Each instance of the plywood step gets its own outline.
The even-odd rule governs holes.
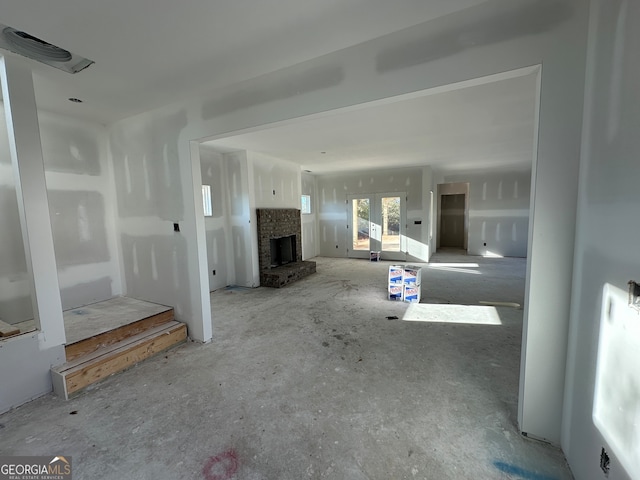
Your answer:
[[[0,337],[7,337],[16,335],[20,333],[20,329],[16,327],[1,320],[0,321]]]
[[[67,362],[71,361],[96,351],[103,347],[115,344],[127,338],[141,333],[170,321],[174,320],[174,312],[172,308],[168,310],[121,326],[116,328],[67,345],[65,348]]]
[[[187,337],[186,324],[174,321],[170,321],[144,331],[111,344],[101,346],[96,350],[76,358],[60,366],[52,368],[52,378],[55,393],[66,399],[90,385],[132,366],[156,354],[185,341]]]

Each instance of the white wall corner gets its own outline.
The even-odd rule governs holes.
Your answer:
[[[42,333],[39,341],[42,350],[66,343],[59,285],[50,216],[40,133],[32,74],[26,63],[22,59],[11,57],[0,57],[0,78],[4,103],[11,159],[16,179],[16,189],[28,271],[31,283],[34,315]]]
[[[209,285],[205,223],[201,189],[202,181],[199,142],[190,140],[188,153],[190,161],[185,166],[190,172],[184,172],[188,182],[184,189],[185,203],[185,226],[183,234],[187,237],[188,243],[193,243],[195,248],[189,250],[191,254],[188,260],[189,276],[193,281],[191,289],[192,314],[193,318],[189,319],[190,334],[193,339],[202,342],[209,342],[212,338],[212,328]],[[193,225],[192,229],[187,228],[189,224]]]

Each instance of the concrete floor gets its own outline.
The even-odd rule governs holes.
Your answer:
[[[191,343],[156,357],[107,380],[68,402],[49,395],[0,416],[0,453],[6,455],[71,455],[76,479],[347,479],[568,479],[572,478],[560,450],[519,436],[516,425],[522,310],[501,306],[492,311],[500,324],[440,323],[436,320],[453,319],[445,304],[477,305],[479,301],[523,302],[525,260],[519,259],[489,259],[438,253],[423,274],[423,301],[441,304],[433,307],[420,304],[420,321],[403,321],[409,304],[386,301],[387,262],[317,258],[317,273],[283,289],[237,289],[216,291],[211,295],[215,340],[209,345]],[[471,308],[463,315],[471,321],[486,317],[486,310]]]

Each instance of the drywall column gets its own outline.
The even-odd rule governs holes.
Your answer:
[[[436,198],[433,185],[433,171],[430,166],[422,167],[422,209],[423,213],[422,222],[421,236],[423,248],[426,248],[426,254],[424,260],[429,261],[434,251],[432,237],[433,230],[432,225],[434,221],[435,205],[432,206],[432,202],[435,202]]]
[[[34,313],[43,334],[39,340],[48,347],[64,344],[66,342],[51,225],[50,220],[43,158],[33,82],[31,71],[23,64],[22,60],[4,56],[0,61],[0,71],[11,157],[16,179],[16,187],[28,269],[33,291]]]
[[[249,212],[250,254],[249,269],[252,287],[256,287],[260,285],[260,277],[258,251],[257,248],[258,243],[257,220],[257,214],[256,210],[257,206],[256,199],[255,174],[254,167],[254,161],[247,156],[246,159],[247,170],[248,190]]]
[[[582,51],[568,62],[549,62],[542,67],[537,144],[531,182],[531,203],[533,207],[530,214],[525,305],[523,324],[523,346],[521,359],[518,421],[521,431],[556,444],[560,443],[568,336],[568,323],[572,280],[579,163],[580,159],[580,142],[567,140],[581,137],[585,55]],[[559,112],[558,105],[564,105],[563,111]]]
[[[191,198],[185,199],[185,223],[194,225],[193,229],[186,228],[182,233],[186,238],[189,246],[188,251],[189,272],[194,281],[194,286],[190,289],[191,303],[193,310],[192,316],[187,323],[190,329],[190,336],[196,340],[203,342],[209,342],[212,337],[212,327],[209,288],[206,236],[201,188],[202,182],[199,142],[191,141],[189,145],[191,162],[187,167],[191,174],[182,176],[185,180],[183,187],[183,192],[191,192]]]
[[[311,206],[311,212],[308,214],[302,214],[302,259],[306,260],[317,256],[317,220],[318,200],[315,176],[309,173],[301,173],[300,177],[301,183],[301,194],[310,196]]]
[[[246,151],[239,151],[224,154],[227,181],[229,186],[227,190],[227,204],[229,208],[228,212],[231,231],[231,242],[229,271],[235,271],[235,284],[240,286],[255,287],[259,286],[259,272],[257,248],[253,248],[257,243],[256,214],[255,194],[253,190],[254,182],[253,178],[254,172]]]

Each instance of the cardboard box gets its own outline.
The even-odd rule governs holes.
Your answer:
[[[404,290],[403,285],[399,284],[390,284],[388,290],[388,300],[397,301],[401,301],[403,300],[403,296]]]
[[[397,284],[402,285],[403,281],[403,266],[393,265],[389,266],[389,270],[388,283],[391,284]]]
[[[404,302],[415,303],[420,303],[421,290],[420,286],[413,285],[409,286],[410,285],[404,285],[403,298]]]
[[[403,271],[403,285],[421,285],[421,266],[405,265]]]

